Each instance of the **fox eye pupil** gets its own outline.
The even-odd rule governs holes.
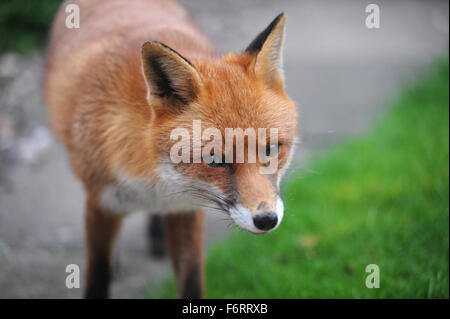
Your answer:
[[[266,146],[266,157],[276,156],[278,154],[280,145],[279,143],[272,143]]]

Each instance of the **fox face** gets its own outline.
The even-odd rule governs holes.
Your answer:
[[[157,171],[160,182],[185,198],[186,202],[223,211],[231,217],[237,225],[253,233],[265,233],[276,228],[282,220],[284,208],[279,189],[280,180],[290,160],[297,134],[297,111],[294,103],[284,91],[284,82],[281,65],[285,15],[281,13],[264,31],[260,33],[244,52],[237,54],[229,54],[219,59],[202,59],[190,61],[175,51],[159,42],[146,42],[142,48],[142,69],[147,88],[147,97],[152,113],[151,133],[155,151],[160,156]],[[187,152],[187,161],[175,161],[172,156],[181,154],[173,149],[177,142],[183,152]],[[178,132],[188,133],[188,139],[179,138]],[[197,141],[199,133],[194,130],[196,125],[203,132]],[[268,173],[263,170],[273,164],[277,164]],[[243,134],[230,135],[232,128]],[[276,132],[276,138],[272,139],[271,131]],[[201,160],[194,158],[201,153]],[[263,133],[258,133],[258,129],[264,129]]]

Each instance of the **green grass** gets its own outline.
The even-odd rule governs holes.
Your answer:
[[[322,156],[313,158],[306,169],[293,175],[284,190],[286,209],[284,221],[276,231],[263,237],[236,231],[229,239],[212,247],[207,256],[207,297],[212,298],[449,298],[449,67],[447,58],[436,66],[430,76],[403,92],[379,123],[366,136],[354,139],[336,147]],[[365,283],[367,264],[377,264],[380,269],[380,289],[367,289]],[[174,284],[172,279],[159,293],[160,297],[175,297]]]
[[[13,51],[23,53],[27,53],[42,47],[45,43],[50,25],[54,15],[58,7],[62,0],[0,0],[0,54],[9,51]]]

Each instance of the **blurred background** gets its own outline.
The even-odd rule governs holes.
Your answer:
[[[347,141],[367,134],[397,98],[405,86],[423,79],[433,61],[447,56],[446,75],[448,81],[449,1],[376,1],[380,8],[380,29],[367,29],[365,8],[372,1],[252,0],[178,0],[189,10],[200,27],[221,52],[240,51],[282,10],[287,13],[284,65],[288,93],[297,103],[301,115],[300,126],[301,143],[293,160],[292,171],[302,173],[292,176],[298,183],[315,180],[307,174],[321,174],[307,165]],[[46,35],[60,0],[25,1],[21,0],[0,2],[0,298],[80,298],[82,290],[65,288],[65,266],[74,263],[84,267],[83,226],[84,195],[81,184],[75,179],[62,146],[56,142],[49,129],[42,91]],[[444,228],[422,229],[420,235],[428,231],[447,238],[431,256],[424,252],[413,266],[405,268],[402,278],[413,284],[396,286],[380,295],[366,295],[363,289],[364,267],[346,262],[361,255],[360,247],[332,257],[343,274],[360,280],[357,288],[342,283],[339,289],[320,282],[334,271],[321,269],[321,274],[311,273],[310,278],[320,278],[309,292],[305,281],[301,294],[293,286],[283,293],[268,283],[266,288],[251,288],[259,276],[249,273],[248,286],[227,287],[244,291],[230,296],[269,297],[448,297],[448,143],[448,139],[429,152],[442,152],[447,169],[437,173],[438,182],[447,194],[437,198],[444,210],[444,219],[435,219]],[[115,298],[165,297],[165,282],[172,274],[168,260],[152,259],[147,255],[146,228],[146,215],[133,215],[126,220],[119,242],[116,274],[111,294]],[[297,249],[302,251],[299,259],[304,267],[315,262],[322,265],[335,250],[327,250],[326,230],[306,212],[305,220]],[[232,232],[221,218],[210,211],[207,226],[207,246],[212,245],[217,260],[239,258],[239,251],[225,245],[240,240],[241,250],[250,240],[243,233],[229,240]],[[207,287],[216,297],[225,297],[212,279]],[[388,245],[379,235],[373,242],[374,252]],[[399,225],[395,219],[385,219],[386,229],[398,229]],[[427,259],[439,258],[436,268],[426,269]],[[212,262],[208,267],[208,279],[214,277],[213,271],[221,270]],[[301,203],[297,205],[294,197],[291,201],[291,211],[298,209],[301,222]],[[414,284],[415,272],[429,276]],[[447,103],[439,114],[448,118],[448,88]],[[371,208],[361,207],[356,209],[370,217]],[[344,215],[335,215],[334,223],[349,219]],[[288,273],[279,272],[282,282],[289,282]],[[377,263],[375,252],[372,260],[361,260],[361,264]],[[404,263],[408,264],[408,256],[394,253]],[[270,260],[261,260],[261,267],[270,267]],[[352,154],[345,161],[357,160],[359,154]],[[308,269],[303,269],[297,276],[308,276]],[[349,237],[342,240],[364,240],[364,237]],[[276,255],[283,260],[289,264],[290,257]],[[426,197],[423,205],[433,210]],[[323,205],[323,199],[319,194],[317,205]],[[236,253],[230,257],[221,250]],[[448,135],[448,120],[443,126]],[[283,268],[283,262],[272,267]],[[412,230],[411,238],[419,236]],[[339,241],[339,236],[327,240]],[[234,274],[246,271],[235,269]],[[290,191],[291,197],[299,193]],[[414,128],[408,135],[415,135]]]

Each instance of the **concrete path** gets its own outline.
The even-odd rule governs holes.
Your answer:
[[[419,76],[432,59],[448,51],[448,1],[376,1],[381,10],[381,29],[371,31],[365,27],[365,1],[255,1],[245,0],[217,1],[183,0],[182,2],[222,52],[242,50],[279,12],[284,11],[288,14],[284,64],[289,94],[298,103],[301,114],[300,132],[303,142],[299,147],[293,165],[296,169],[313,153],[325,150],[331,145],[346,137],[364,132],[381,112],[385,102],[394,97],[399,86]],[[0,298],[77,298],[81,296],[81,289],[68,290],[65,286],[65,265],[73,263],[84,266],[83,234],[83,218],[84,196],[80,183],[74,178],[63,150],[48,133],[45,109],[40,90],[42,82],[42,56],[38,53],[27,58],[7,54],[0,58]],[[113,285],[112,296],[116,298],[145,297],[147,289],[164,280],[171,271],[168,261],[149,260],[146,254],[145,228],[146,222],[145,216],[137,214],[126,221],[119,243],[120,266]],[[225,223],[220,221],[221,217],[211,213],[208,218],[207,243],[224,238],[227,234]]]

